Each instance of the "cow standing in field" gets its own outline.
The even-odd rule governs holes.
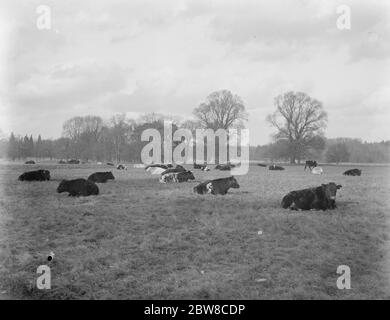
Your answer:
[[[19,176],[18,179],[20,181],[49,181],[50,179],[50,172],[47,170],[35,170],[37,171],[32,171],[26,172]]]
[[[231,177],[205,181],[194,187],[193,191],[196,193],[201,194],[208,194],[219,195],[217,194],[223,195],[227,194],[228,190],[231,188],[240,188],[240,186],[235,178],[236,177],[231,176]]]
[[[342,174],[344,175],[355,176],[360,176],[361,174],[361,170],[359,169],[351,169],[346,171]]]
[[[186,171],[182,172],[177,172],[169,173],[165,174],[160,177],[160,182],[163,183],[167,183],[171,182],[176,183],[186,182],[189,180],[194,180],[195,178],[192,172],[190,171]]]
[[[62,180],[57,189],[57,193],[68,192],[70,196],[81,196],[98,195],[99,193],[99,189],[98,187],[93,181],[87,180],[80,178],[81,179],[67,180]]]
[[[311,160],[307,160],[305,163],[304,171],[305,170],[307,169],[305,168],[309,168],[310,171],[318,165],[316,161]]]
[[[97,172],[90,175],[87,180],[97,183],[104,183],[108,181],[106,180],[114,180],[115,178],[112,172]]]
[[[283,197],[281,204],[284,209],[290,208],[292,210],[309,210],[313,209],[318,210],[336,209],[336,202],[335,204],[337,190],[343,187],[332,182],[327,184],[323,184],[318,187],[304,189],[292,191]]]

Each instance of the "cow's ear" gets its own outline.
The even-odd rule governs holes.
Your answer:
[[[337,189],[340,189],[342,186],[343,185],[337,185]]]

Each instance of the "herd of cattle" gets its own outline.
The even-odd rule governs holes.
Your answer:
[[[289,208],[292,210],[308,210],[312,209],[319,210],[335,209],[336,205],[335,201],[337,192],[342,186],[331,182],[317,187],[291,191],[282,198],[281,206],[286,209]],[[80,196],[99,195],[99,189],[96,183],[104,183],[115,178],[112,172],[96,172],[90,175],[87,179],[81,178],[70,180],[62,180],[57,188],[57,193],[68,192],[69,196]],[[196,179],[193,173],[180,165],[173,166],[172,164],[154,164],[146,166],[141,164],[133,166],[136,168],[143,168],[148,172],[154,175],[159,175],[159,181],[162,183],[181,183]],[[235,177],[231,176],[230,177],[208,180],[200,183],[193,188],[193,191],[198,194],[226,195],[230,188],[241,188]],[[48,181],[51,179],[49,170],[36,170],[23,173],[19,176],[18,180],[23,181]],[[312,173],[319,174],[324,172],[318,165],[316,161],[307,160],[304,169],[309,168]],[[236,166],[233,164],[229,163],[215,166],[215,170],[228,171]],[[362,175],[360,169],[351,169],[344,172],[343,175],[358,176]],[[200,165],[195,163],[192,168],[204,171],[211,171],[205,164]],[[60,164],[79,164],[80,160],[70,160],[66,161],[60,160]],[[273,164],[268,166],[269,170],[285,170],[283,167]],[[120,164],[116,167],[119,170],[128,170],[124,165]],[[25,164],[36,164],[31,159]],[[264,163],[257,166],[268,167]],[[106,165],[114,166],[113,162]]]

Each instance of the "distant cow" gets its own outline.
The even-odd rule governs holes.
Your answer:
[[[81,179],[67,180],[62,180],[57,189],[57,193],[68,192],[70,196],[81,196],[98,195],[99,193],[99,189],[98,187],[93,181],[87,180],[80,178]]]
[[[29,160],[24,163],[26,164],[36,164],[35,161],[31,160]]]
[[[280,166],[274,165],[275,164],[269,166],[269,170],[284,170],[286,169]]]
[[[305,163],[304,171],[305,170],[307,169],[305,168],[309,168],[309,170],[313,170],[311,169],[318,166],[316,165],[318,165],[316,161],[311,160],[307,160]]]
[[[179,165],[175,165],[177,166],[174,168],[169,168],[163,171],[161,174],[162,175],[170,173],[185,172],[186,170],[183,166]]]
[[[108,162],[107,161],[106,165],[111,166],[115,166],[114,163]]]
[[[150,171],[147,169],[154,168],[162,168],[166,170],[167,168],[168,170],[168,166],[167,165],[159,164],[150,164],[152,165],[147,165],[145,168],[145,170]]]
[[[190,171],[185,171],[183,172],[177,172],[169,173],[165,174],[160,177],[160,181],[161,183],[178,182],[178,183],[185,182],[189,180],[194,180],[195,178],[192,172]]]
[[[67,163],[68,164],[80,164],[80,161],[76,159],[70,159],[72,160],[68,160]]]
[[[66,161],[62,160],[58,161],[58,164],[66,164]]]
[[[337,190],[343,187],[332,182],[327,184],[322,184],[321,186],[317,187],[293,191],[287,194],[282,200],[281,204],[284,209],[289,208],[293,210],[307,210],[314,209],[319,210],[336,209],[336,202],[335,204]]]
[[[355,176],[359,176],[361,175],[361,171],[362,170],[358,169],[354,168],[356,169],[351,169],[344,172],[343,175]]]
[[[257,166],[263,167],[267,167],[267,165],[266,164],[258,163]]]
[[[127,167],[121,164],[120,163],[117,167],[117,170],[127,170]]]
[[[115,178],[112,172],[97,172],[90,175],[87,180],[92,181],[96,183],[104,183],[108,181],[106,180],[114,180]]]
[[[311,173],[314,174],[323,174],[323,169],[320,167],[315,167],[311,169]]]
[[[50,172],[47,170],[35,170],[37,171],[32,171],[26,172],[19,176],[18,179],[20,181],[49,181],[50,179]]]
[[[194,163],[193,166],[194,169],[200,169],[202,170],[208,166],[205,164],[200,164]]]
[[[215,169],[223,171],[228,171],[235,167],[235,165],[233,164],[227,163],[229,164],[220,164],[216,165]]]
[[[158,167],[150,167],[152,168],[148,168],[147,171],[148,172],[152,174],[153,175],[159,175],[165,171],[166,169]]]
[[[196,186],[193,190],[195,193],[202,194],[210,194],[219,195],[217,194],[225,195],[231,187],[232,188],[239,188],[240,186],[235,178],[236,177],[231,176],[231,177],[205,181]]]

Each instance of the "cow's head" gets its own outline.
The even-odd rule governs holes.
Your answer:
[[[68,180],[62,180],[59,185],[57,189],[57,193],[61,193],[67,191],[68,187]]]
[[[335,200],[336,198],[336,196],[337,190],[341,188],[342,187],[341,185],[337,185],[333,182],[326,184],[322,184],[322,187],[324,191],[327,198],[330,199]]]
[[[232,176],[229,178],[230,186],[230,187],[235,188],[240,188],[240,186],[236,179],[234,179],[236,178]]]
[[[190,171],[188,171],[185,173],[187,178],[190,180],[195,180],[195,178],[192,172]]]
[[[115,179],[113,173],[111,172],[106,172],[108,180],[109,179]]]

